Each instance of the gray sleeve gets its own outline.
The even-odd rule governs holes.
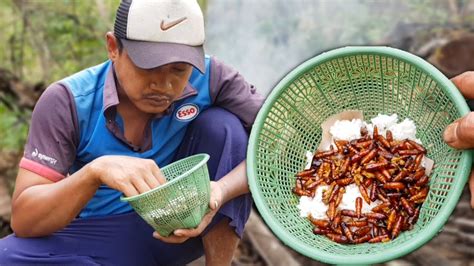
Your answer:
[[[73,97],[70,91],[61,84],[55,83],[47,88],[38,101],[33,111],[27,142],[25,146],[23,161],[20,166],[50,179],[58,180],[58,176],[66,176],[75,159],[77,146],[79,141],[78,125],[76,111]]]
[[[212,56],[211,60],[210,75],[210,94],[214,105],[222,107],[228,110],[238,116],[249,131],[260,108],[264,101],[264,97],[257,92],[254,86],[246,82],[240,73],[216,59]]]

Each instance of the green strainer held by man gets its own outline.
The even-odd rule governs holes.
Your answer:
[[[122,198],[123,201],[129,202],[136,212],[162,236],[169,236],[175,229],[184,228],[193,228],[197,227],[208,210],[210,195],[210,182],[207,164],[210,155],[204,154],[198,154],[179,160],[160,169],[166,178],[166,183],[151,190],[136,196]]]

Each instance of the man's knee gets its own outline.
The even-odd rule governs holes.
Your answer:
[[[237,141],[247,143],[248,139],[248,135],[240,120],[237,116],[230,112],[222,108],[217,107],[213,107],[206,110],[200,115],[195,119],[191,125],[192,128],[200,133],[199,135],[203,138],[208,138],[214,141],[218,142],[230,136]]]

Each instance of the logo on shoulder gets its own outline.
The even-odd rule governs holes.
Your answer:
[[[31,153],[32,157],[37,157],[39,153],[36,147],[35,149],[32,153],[32,155]]]
[[[43,161],[45,161],[53,165],[54,165],[58,162],[57,161],[56,159],[49,156],[43,154],[39,152],[37,148],[35,148],[33,152],[31,154],[33,158],[37,158]]]
[[[178,108],[175,115],[178,120],[181,121],[185,122],[193,120],[198,114],[199,112],[199,108],[197,105],[193,104],[184,104]]]

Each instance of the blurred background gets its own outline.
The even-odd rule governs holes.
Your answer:
[[[205,14],[206,26],[206,52],[219,58],[241,72],[249,82],[254,84],[262,94],[267,95],[283,76],[302,62],[327,50],[348,45],[386,45],[414,53],[429,61],[449,77],[474,68],[474,0],[296,0],[200,0],[200,4]],[[22,155],[32,109],[44,89],[51,83],[87,67],[101,63],[107,59],[104,34],[113,28],[114,14],[120,0],[0,0],[0,237],[12,232],[9,227],[11,196],[18,163]],[[443,230],[437,237],[417,251],[385,265],[474,265],[474,213],[469,206],[469,192],[466,188],[457,208]],[[271,233],[254,210],[248,223],[245,235],[234,258],[233,265],[322,265],[292,251],[278,241]],[[203,265],[201,260],[194,265]]]

